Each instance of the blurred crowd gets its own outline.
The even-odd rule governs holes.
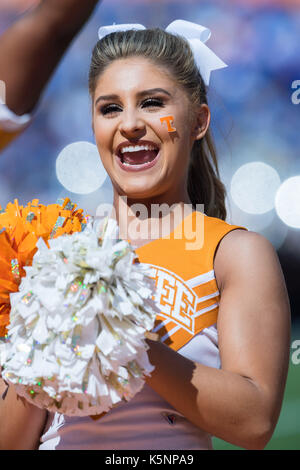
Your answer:
[[[169,0],[162,1],[104,0],[88,24],[74,42],[55,74],[46,91],[36,112],[32,126],[0,156],[0,203],[3,207],[9,201],[17,198],[23,203],[37,197],[44,203],[54,202],[58,197],[68,196],[89,212],[93,212],[99,203],[110,200],[111,189],[107,180],[102,188],[91,194],[85,196],[69,193],[57,180],[55,166],[57,155],[67,145],[76,141],[94,142],[91,128],[90,103],[87,88],[88,71],[92,48],[97,39],[97,31],[100,25],[116,23],[141,23],[148,27],[165,27],[175,19],[181,18],[202,24],[211,29],[213,35],[207,44],[230,66],[212,75],[208,96],[212,114],[212,129],[219,157],[221,176],[228,189],[228,220],[260,232],[269,238],[279,252],[292,298],[293,317],[299,316],[300,301],[298,291],[300,268],[296,268],[290,273],[292,258],[300,264],[300,229],[292,229],[284,225],[273,210],[258,216],[241,211],[230,198],[230,182],[235,171],[242,165],[249,162],[263,162],[275,168],[282,181],[292,176],[300,175],[300,106],[292,101],[292,83],[300,78],[299,44],[300,30],[300,9],[299,0],[215,0],[205,1],[187,0],[183,1]],[[0,35],[22,11],[39,2],[31,0],[0,0]]]

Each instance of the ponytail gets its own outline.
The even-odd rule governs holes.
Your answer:
[[[191,159],[188,174],[188,181],[187,185],[188,193],[194,208],[196,208],[196,204],[204,204],[204,213],[209,216],[219,218],[225,221],[226,217],[226,208],[225,204],[226,190],[224,185],[220,179],[218,164],[215,147],[209,130],[208,129],[203,139],[195,141],[191,154]]]

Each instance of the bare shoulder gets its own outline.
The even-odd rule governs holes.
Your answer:
[[[257,276],[266,274],[268,271],[268,276],[273,272],[281,273],[281,269],[278,257],[275,249],[270,241],[262,235],[256,232],[239,229],[235,229],[225,235],[220,242],[215,255],[214,264],[214,268],[218,286],[222,290],[227,282],[233,281],[237,277],[247,272],[247,277],[253,275]]]

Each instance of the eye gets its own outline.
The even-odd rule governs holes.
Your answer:
[[[160,108],[165,106],[162,100],[163,99],[157,98],[148,98],[142,102],[142,107],[146,108],[155,107],[160,107]]]
[[[107,105],[101,106],[100,109],[101,114],[106,115],[108,115],[113,114],[122,110],[123,109],[119,106],[115,104],[109,104]]]

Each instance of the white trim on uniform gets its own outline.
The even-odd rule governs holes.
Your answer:
[[[196,318],[205,313],[209,311],[214,309],[219,306],[219,303],[216,303],[212,305],[203,309],[197,311],[193,316],[195,318]]]
[[[154,333],[155,333],[160,330],[160,329],[168,324],[171,320],[171,318],[167,319],[164,319],[166,320],[160,322],[152,331]]]
[[[208,282],[215,279],[215,275],[214,270],[212,270],[208,272],[197,276],[186,281],[185,281],[187,285],[191,288],[192,288],[196,287],[200,285]]]
[[[221,292],[217,291],[213,293],[199,298],[199,296],[197,299],[196,306],[200,303],[201,303],[212,298],[217,297],[220,293]]]
[[[0,129],[7,132],[16,132],[23,129],[32,119],[32,116],[29,114],[24,114],[23,116],[19,116],[10,111],[6,105],[0,102]]]
[[[161,338],[161,342],[164,342],[167,338],[171,337],[174,333],[180,329],[181,329],[181,325],[178,325],[173,328],[173,329],[168,332]]]

